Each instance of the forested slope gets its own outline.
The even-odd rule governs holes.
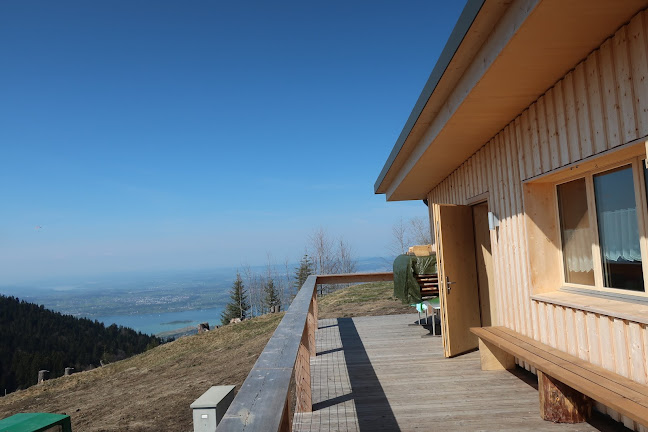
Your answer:
[[[0,397],[0,419],[21,412],[44,412],[65,413],[71,415],[73,431],[94,432],[192,431],[192,415],[190,404],[213,385],[241,385],[284,314],[276,313],[258,317],[203,333],[178,339],[122,361],[89,371],[47,381],[38,385]]]
[[[160,344],[158,339],[120,326],[112,325],[108,327],[97,321],[76,318],[46,309],[41,305],[21,301],[17,298],[0,295],[0,392],[5,389],[9,392],[36,384],[38,371],[42,369],[49,370],[51,378],[63,376],[65,367],[74,367],[77,372],[99,365],[100,361],[109,362],[128,357]]]

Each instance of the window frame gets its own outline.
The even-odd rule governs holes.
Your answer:
[[[558,249],[560,278],[563,287],[603,294],[621,295],[625,297],[637,297],[643,299],[648,299],[648,200],[646,196],[646,183],[644,167],[646,162],[646,155],[638,155],[605,164],[597,164],[594,169],[561,178],[553,184],[555,213],[555,222],[558,229],[559,251]],[[630,166],[632,173],[634,194],[637,211],[637,222],[642,263],[642,268],[644,291],[634,291],[621,288],[612,288],[604,286],[599,234],[598,217],[596,209],[596,201],[593,176],[625,166]],[[563,249],[563,235],[561,227],[560,210],[558,196],[558,186],[581,178],[585,178],[587,200],[590,228],[593,232],[592,256],[594,271],[594,285],[588,285],[566,282]]]

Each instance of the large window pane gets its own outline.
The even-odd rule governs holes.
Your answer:
[[[600,247],[603,267],[603,282],[606,287],[640,291],[644,291],[639,235],[632,167],[627,166],[593,176],[594,183]]]
[[[593,235],[589,220],[585,179],[579,179],[557,186],[559,206],[562,245],[565,274],[565,281],[569,283],[594,285],[594,278],[592,252]]]

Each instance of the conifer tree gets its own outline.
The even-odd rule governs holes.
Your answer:
[[[234,282],[230,291],[230,301],[225,308],[221,315],[222,324],[224,325],[229,324],[232,318],[239,318],[243,320],[249,316],[250,306],[247,300],[247,296],[240,273],[237,272],[236,280]]]
[[[309,254],[304,254],[300,262],[299,267],[295,269],[294,282],[295,292],[299,291],[309,276],[315,273],[314,268],[314,264],[308,255]]]
[[[264,287],[265,296],[264,301],[264,307],[266,311],[270,311],[273,306],[279,306],[281,303],[279,296],[275,287],[273,277],[268,277]]]

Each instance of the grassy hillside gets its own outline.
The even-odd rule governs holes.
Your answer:
[[[240,386],[284,314],[272,314],[234,325],[226,326],[210,332],[188,337],[163,345],[131,358],[96,369],[49,381],[0,398],[0,419],[19,412],[56,412],[72,415],[73,431],[192,431],[190,404],[212,385],[236,384]]]
[[[207,333],[186,337],[150,350],[142,354],[94,370],[52,380],[0,398],[0,419],[18,412],[57,412],[71,415],[74,432],[123,431],[192,431],[190,404],[212,385],[234,384],[240,386],[284,314],[270,314],[234,325],[225,326]],[[343,316],[412,313],[412,308],[392,299],[393,284],[389,283],[374,283],[350,287],[326,296],[319,301],[320,318]]]
[[[409,305],[403,305],[400,300],[393,297],[393,282],[376,282],[352,286],[338,291],[325,296],[318,301],[319,313],[319,318],[328,318],[362,316],[371,316],[412,313],[417,311]]]

